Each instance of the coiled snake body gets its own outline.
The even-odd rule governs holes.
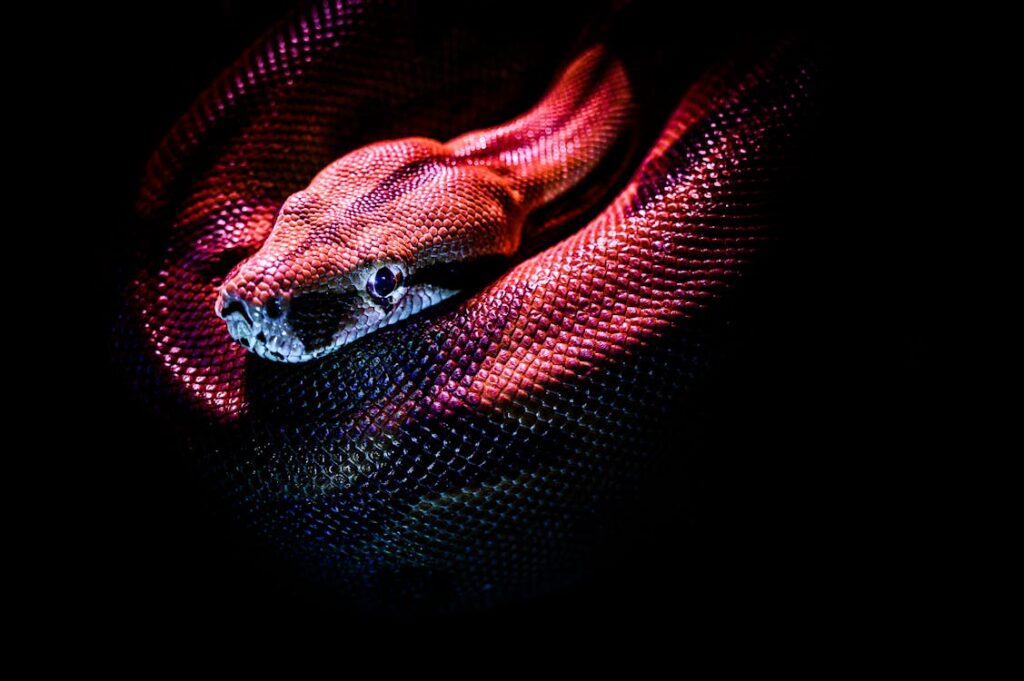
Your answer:
[[[703,361],[706,314],[771,238],[782,186],[811,109],[814,71],[802,50],[784,42],[712,68],[687,90],[659,94],[673,105],[659,112],[645,109],[644,74],[584,30],[579,40],[545,41],[516,21],[482,37],[470,17],[425,20],[422,9],[391,3],[322,2],[298,12],[247,52],[171,131],[150,162],[139,205],[145,234],[117,330],[117,348],[139,391],[174,426],[219,489],[258,533],[322,577],[373,603],[401,607],[415,599],[444,608],[487,603],[541,591],[574,575],[611,513],[636,494],[683,392]],[[451,279],[468,256],[500,256],[508,270],[483,269],[474,288]],[[640,160],[609,151],[646,117],[658,134],[642,141]],[[332,163],[382,149],[405,155],[398,165]],[[507,126],[491,127],[528,108],[531,96],[542,104]],[[601,163],[629,167],[630,175],[602,172]],[[547,98],[536,99],[540,85],[556,76]],[[553,19],[549,31],[571,31]]]

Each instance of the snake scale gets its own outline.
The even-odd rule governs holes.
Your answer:
[[[637,497],[692,382],[704,371],[716,307],[776,236],[788,181],[815,109],[816,66],[797,40],[782,40],[717,55],[699,78],[665,78],[665,71],[644,72],[643,50],[614,38],[615,20],[553,18],[544,28],[525,16],[485,32],[480,14],[462,6],[447,14],[402,1],[326,0],[299,8],[255,44],[202,95],[166,136],[147,168],[138,205],[140,243],[115,334],[116,351],[134,386],[252,530],[319,578],[369,606],[402,609],[418,602],[440,610],[487,605],[544,592],[576,576],[616,510]],[[268,240],[276,222],[324,197],[302,190],[337,159],[404,137],[414,140],[397,171],[362,165],[347,176],[363,208],[346,214],[366,230],[395,229],[399,250],[339,266],[329,234],[302,223],[302,239]],[[382,324],[394,305],[390,293],[422,281],[409,264],[429,251],[432,263],[462,262],[466,253],[495,255],[470,283],[438,284],[441,294]],[[308,276],[317,295],[292,342],[265,340],[256,354],[255,327],[222,320],[243,307],[236,279],[244,270],[255,283],[244,303],[299,327],[299,286]],[[317,330],[339,322],[334,283],[358,270],[357,293],[374,322],[345,340]],[[466,199],[459,184],[435,184],[443,173],[467,173],[484,187]],[[489,165],[483,170],[450,164],[433,139]],[[302,263],[305,275],[284,277],[281,262]],[[535,105],[547,119],[515,128]],[[358,227],[341,244],[353,252]],[[410,246],[419,229],[431,238]],[[513,145],[501,130],[519,130]]]

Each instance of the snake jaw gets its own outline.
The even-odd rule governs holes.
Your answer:
[[[379,329],[399,322],[457,293],[459,289],[428,283],[414,283],[415,272],[411,276],[402,261],[388,260],[366,265],[335,279],[331,284],[289,295],[279,294],[262,301],[248,299],[233,288],[222,289],[215,306],[216,314],[224,320],[231,337],[246,349],[264,359],[278,362],[293,363],[305,362],[322,357]],[[373,296],[371,283],[381,267],[393,268],[401,283],[384,298]]]

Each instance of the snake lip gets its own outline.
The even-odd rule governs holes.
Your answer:
[[[306,361],[315,357],[315,353],[310,353],[297,338],[286,335],[268,336],[261,332],[246,338],[250,340],[249,344],[242,343],[251,352],[262,358],[274,361],[289,363]]]
[[[313,356],[299,339],[285,329],[277,328],[271,333],[260,331],[253,336],[249,349],[262,358],[282,362],[298,362],[307,360]],[[272,324],[268,326],[277,326]]]

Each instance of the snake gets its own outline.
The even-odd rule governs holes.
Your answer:
[[[608,3],[540,17],[523,10],[502,23],[467,5],[365,0],[320,0],[299,6],[254,44],[207,89],[166,135],[147,165],[137,203],[138,237],[114,333],[115,351],[132,388],[244,527],[322,585],[372,609],[459,610],[512,602],[558,589],[578,578],[618,515],[641,495],[693,387],[706,372],[714,340],[744,277],[771,258],[815,120],[820,69],[813,50],[793,35],[754,41],[688,61],[654,28],[650,42],[636,36],[658,11],[648,3]]]

